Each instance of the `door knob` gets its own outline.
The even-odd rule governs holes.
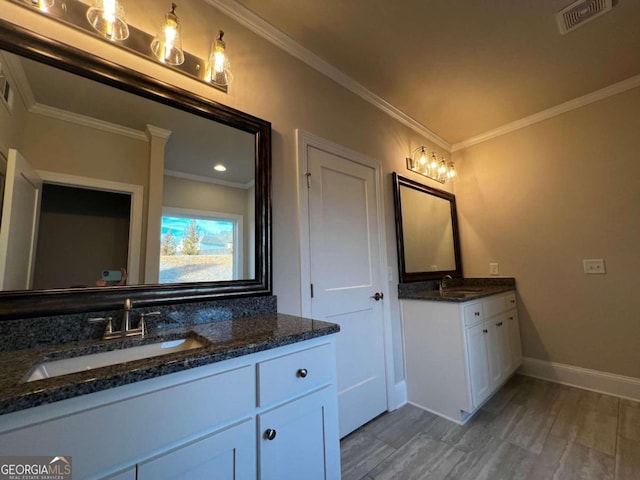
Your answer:
[[[378,301],[384,298],[384,297],[383,293],[377,292],[372,296],[370,298],[376,299],[374,300]]]

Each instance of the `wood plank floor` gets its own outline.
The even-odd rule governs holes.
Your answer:
[[[640,480],[640,403],[522,376],[516,374],[466,425],[461,426],[410,405],[382,415],[341,440],[342,480],[499,480],[503,479],[542,480]]]

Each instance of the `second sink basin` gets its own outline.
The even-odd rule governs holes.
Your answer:
[[[27,382],[64,375],[77,372],[90,370],[111,365],[183,351],[202,347],[206,345],[194,337],[184,338],[103,352],[84,355],[68,358],[43,362],[39,364],[24,377],[23,382]]]

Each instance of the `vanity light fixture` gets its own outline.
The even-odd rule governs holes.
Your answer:
[[[92,6],[87,10],[86,17],[92,27],[98,32],[111,40],[121,41],[129,38],[129,29],[125,19],[123,6],[119,0],[94,0]]]
[[[182,41],[180,31],[180,25],[179,20],[175,12],[177,5],[173,2],[171,9],[166,15],[158,33],[151,43],[151,49],[153,53],[162,63],[166,63],[172,65],[181,65],[185,61],[184,53],[182,49]]]
[[[227,86],[233,81],[233,76],[230,70],[230,63],[225,52],[226,48],[226,44],[223,39],[224,31],[220,30],[218,36],[214,42],[212,43],[207,66],[206,80],[217,85],[223,86]]]
[[[428,152],[426,146],[420,146],[413,151],[411,157],[406,158],[407,169],[443,184],[449,181],[453,181],[456,177],[456,172],[454,162],[447,162],[444,157],[438,157],[435,151]]]
[[[181,24],[176,13],[177,3],[171,3],[171,9],[164,16],[164,20],[156,35],[144,31],[126,22],[122,0],[6,0],[34,11],[117,46],[146,59],[159,62],[175,71],[207,84],[223,92],[227,92],[233,77],[231,73],[222,30],[212,43],[210,54],[204,57],[199,57],[182,49]]]
[[[53,7],[54,1],[55,0],[23,0],[23,2],[44,12],[47,12],[49,8]]]

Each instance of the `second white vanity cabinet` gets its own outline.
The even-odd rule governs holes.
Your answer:
[[[401,303],[407,376],[408,401],[413,404],[459,423],[464,423],[520,366],[522,359],[515,293],[511,291],[464,302],[403,299]]]

